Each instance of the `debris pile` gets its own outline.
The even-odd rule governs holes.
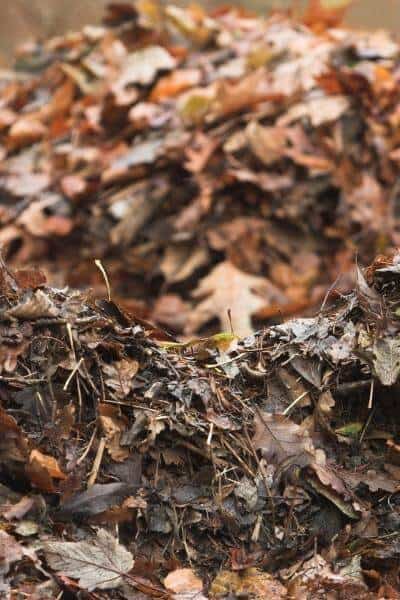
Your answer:
[[[400,47],[386,32],[359,32],[338,27],[337,20],[308,12],[307,25],[284,16],[256,17],[236,8],[223,8],[207,14],[200,8],[161,7],[150,0],[131,5],[112,4],[102,27],[85,27],[81,32],[24,47],[17,56],[16,71],[1,74],[0,134],[1,242],[14,266],[35,262],[48,271],[54,284],[87,285],[102,293],[102,278],[93,274],[93,259],[101,259],[111,279],[114,293],[141,317],[151,318],[175,333],[207,335],[228,327],[227,308],[236,334],[246,336],[257,322],[302,313],[321,302],[329,285],[342,273],[342,290],[351,289],[349,276],[355,252],[366,265],[376,254],[399,244],[397,221],[399,193]]]
[[[397,400],[400,369],[400,255],[377,260],[365,273],[358,269],[356,289],[314,318],[299,318],[241,339],[226,333],[179,343],[126,313],[112,300],[95,300],[89,294],[46,287],[41,272],[1,269],[0,491],[1,591],[11,597],[56,598],[62,591],[87,598],[271,598],[398,598],[400,554],[400,413]]]

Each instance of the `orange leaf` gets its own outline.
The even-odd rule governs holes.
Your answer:
[[[30,455],[29,462],[37,461],[48,473],[52,478],[64,480],[66,476],[62,471],[59,466],[57,460],[53,457],[42,453],[38,450],[33,450]]]
[[[199,70],[195,69],[179,69],[174,71],[170,74],[160,79],[154,87],[150,95],[149,101],[154,102],[158,102],[176,96],[182,92],[194,86],[199,84],[201,76]]]

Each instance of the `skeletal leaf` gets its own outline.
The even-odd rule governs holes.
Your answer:
[[[96,537],[89,541],[71,542],[47,542],[43,547],[47,561],[51,568],[79,581],[80,586],[90,591],[94,589],[112,589],[118,587],[123,581],[123,575],[129,572],[133,566],[134,562],[132,554],[105,530],[99,529]]]

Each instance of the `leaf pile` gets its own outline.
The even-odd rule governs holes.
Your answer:
[[[231,321],[236,335],[248,334],[253,324],[280,315],[296,315],[321,302],[329,285],[342,273],[342,290],[353,286],[349,276],[355,252],[366,265],[376,253],[398,244],[399,93],[399,45],[387,33],[339,29],[337,16],[347,2],[312,2],[303,24],[285,16],[255,17],[235,8],[219,9],[209,14],[199,7],[160,6],[151,0],[140,1],[136,5],[112,4],[102,26],[24,47],[17,56],[16,71],[1,76],[0,135],[1,241],[14,265],[39,262],[56,284],[87,285],[102,291],[102,278],[93,276],[92,260],[101,259],[111,279],[114,293],[138,313],[185,335],[221,330]]]
[[[397,598],[400,590],[400,415],[397,402],[400,367],[400,255],[378,259],[364,273],[358,268],[356,289],[319,316],[288,321],[241,340],[225,334],[178,344],[150,326],[131,317],[110,300],[95,300],[88,294],[46,287],[39,272],[0,270],[1,295],[0,524],[1,590],[52,599],[62,591],[77,597],[98,598],[279,598]]]

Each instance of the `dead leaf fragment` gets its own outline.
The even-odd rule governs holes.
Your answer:
[[[45,292],[39,289],[27,295],[24,300],[4,313],[9,317],[17,318],[23,320],[35,319],[49,317],[58,317],[59,311],[55,304]]]
[[[188,568],[183,568],[181,569],[177,569],[169,573],[164,580],[164,584],[167,589],[175,593],[190,592],[201,592],[203,588],[203,584],[200,578],[196,576],[192,569]]]
[[[254,448],[261,450],[263,456],[266,460],[275,464],[279,464],[288,457],[297,456],[306,453],[314,453],[314,447],[311,439],[307,431],[303,431],[299,425],[282,415],[263,412],[256,415],[255,420],[255,433],[253,439]]]
[[[78,580],[80,586],[89,591],[96,589],[113,589],[119,587],[124,581],[124,575],[130,571],[134,563],[132,554],[104,529],[98,529],[96,537],[89,541],[71,542],[47,542],[42,546],[48,563],[52,569]]]
[[[276,579],[269,574],[263,572],[256,568],[247,568],[241,572],[224,570],[219,573],[212,583],[210,590],[213,597],[225,597],[231,594],[238,596],[244,595],[245,596],[250,595],[258,600],[282,600],[287,597],[286,588]]]
[[[129,55],[125,58],[120,75],[117,81],[117,86],[123,88],[129,85],[134,84],[148,85],[152,82],[159,71],[164,71],[173,69],[176,65],[175,59],[171,56],[167,50],[160,46],[148,46]]]

